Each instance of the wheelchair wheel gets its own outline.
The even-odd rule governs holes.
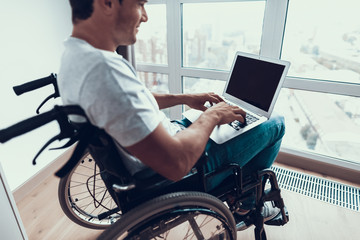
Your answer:
[[[114,208],[117,206],[116,204],[107,190],[105,185],[101,178],[99,169],[89,153],[86,152],[75,168],[66,176],[60,180],[58,188],[58,198],[62,209],[66,216],[74,222],[84,227],[95,229],[105,229],[121,217],[121,212],[113,214],[103,220],[99,220],[98,215]]]
[[[133,209],[125,214],[115,223],[101,234],[98,238],[103,240],[112,239],[169,239],[173,240],[184,239],[236,239],[236,229],[234,219],[229,209],[218,199],[208,194],[200,192],[178,192],[161,196],[147,202]]]

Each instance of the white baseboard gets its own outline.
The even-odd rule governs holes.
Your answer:
[[[19,202],[20,201],[38,186],[45,180],[52,175],[70,158],[73,151],[73,147],[67,150],[57,158],[42,169],[28,180],[24,183],[12,191],[15,202]]]

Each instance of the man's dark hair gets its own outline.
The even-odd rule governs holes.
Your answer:
[[[77,20],[84,20],[90,17],[93,11],[93,0],[69,0],[72,10],[72,22],[76,24]]]
[[[84,20],[90,17],[93,11],[93,0],[69,0],[72,10],[72,22],[76,24],[77,20]],[[121,4],[123,0],[119,0],[120,4]]]

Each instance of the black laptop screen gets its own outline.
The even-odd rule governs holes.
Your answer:
[[[227,88],[225,92],[241,100],[253,105],[265,111],[269,110],[273,98],[276,92],[277,87],[283,73],[285,66],[280,64],[272,63],[261,60],[240,56],[237,57]]]

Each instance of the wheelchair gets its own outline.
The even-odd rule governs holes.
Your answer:
[[[261,213],[264,202],[270,201],[281,210],[279,215],[265,224],[274,225],[283,225],[287,223],[289,218],[273,171],[268,168],[244,179],[241,167],[235,164],[228,165],[209,173],[204,171],[204,163],[208,160],[205,152],[190,173],[178,182],[173,182],[164,178],[148,168],[132,175],[126,170],[122,160],[123,156],[111,137],[102,130],[92,125],[88,121],[81,124],[74,124],[69,120],[69,116],[76,115],[86,118],[82,109],[77,106],[56,106],[51,110],[26,120],[0,131],[0,142],[4,143],[14,137],[18,136],[55,120],[60,124],[60,134],[49,141],[56,139],[61,140],[67,138],[71,139],[64,147],[77,143],[71,158],[56,174],[60,178],[59,191],[59,198],[60,204],[66,215],[77,224],[88,227],[106,229],[97,239],[236,239],[237,230],[244,225],[255,225],[255,239],[266,239],[266,234],[264,228],[264,218]],[[236,210],[241,207],[241,203],[250,197],[255,198],[255,205],[246,216],[239,216],[235,214]],[[212,179],[220,177],[222,182],[215,187],[211,186]],[[82,203],[84,199],[90,199],[87,204]]]

